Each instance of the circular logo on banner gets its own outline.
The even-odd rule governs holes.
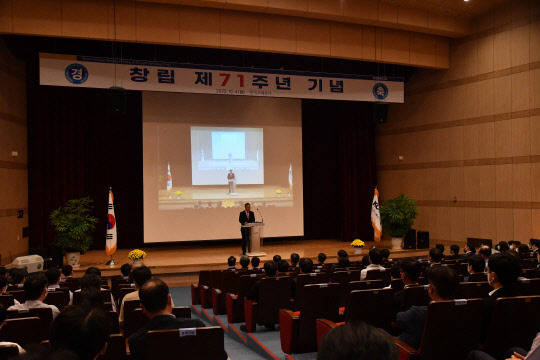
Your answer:
[[[85,82],[88,78],[88,71],[85,66],[82,65],[77,63],[73,63],[73,64],[68,65],[65,70],[65,75],[67,79],[70,83],[77,84],[81,84]]]
[[[388,95],[388,90],[387,86],[383,83],[376,83],[373,87],[372,91],[375,98],[379,100],[384,100]]]
[[[115,217],[111,214],[109,214],[108,217],[108,222],[107,227],[108,229],[112,229],[115,225]]]

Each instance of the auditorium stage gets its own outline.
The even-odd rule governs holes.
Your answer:
[[[185,286],[198,281],[198,270],[214,270],[226,268],[227,258],[231,255],[236,256],[238,261],[241,254],[240,239],[237,244],[224,243],[226,244],[214,243],[192,245],[188,244],[176,246],[140,248],[147,253],[147,257],[142,263],[151,268],[152,272],[165,280],[172,286]],[[374,244],[380,247],[390,248],[390,240],[379,243],[367,243],[362,255],[355,254],[349,243],[330,239],[325,240],[266,240],[262,250],[266,252],[267,256],[261,257],[261,261],[271,260],[274,255],[278,254],[288,260],[291,253],[296,252],[302,257],[309,257],[315,260],[320,251],[328,255],[327,262],[336,262],[337,251],[343,249],[348,252],[351,260],[360,260]],[[80,259],[81,268],[75,269],[75,276],[79,278],[88,267],[95,266],[101,270],[103,276],[108,276],[120,274],[120,266],[125,263],[132,263],[127,257],[130,249],[119,249],[113,256],[118,265],[111,267],[105,264],[109,259],[104,250],[88,251]],[[391,250],[391,258],[408,257],[427,257],[428,249],[420,250]]]

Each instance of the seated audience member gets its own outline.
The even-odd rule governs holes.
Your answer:
[[[77,306],[68,306],[56,317],[51,326],[50,337],[50,345],[53,350],[67,350],[76,354],[79,360],[95,360],[101,355],[105,354],[110,335],[111,327],[111,322],[109,317],[103,310],[95,308],[91,309],[84,308]]]
[[[390,250],[386,248],[384,248],[380,250],[381,254],[383,258],[383,262],[385,262],[389,261],[390,254]]]
[[[106,307],[100,289],[95,287],[86,287],[81,290],[81,299],[80,306],[84,308],[98,308],[106,312]]]
[[[470,255],[468,259],[468,270],[469,274],[481,274],[485,272],[485,263],[483,259],[480,256],[476,255]],[[468,282],[469,280],[469,276],[464,277],[464,282]]]
[[[487,267],[489,258],[492,254],[491,249],[486,245],[482,245],[479,250],[478,253],[479,256],[483,259],[485,263],[485,267]]]
[[[7,274],[8,282],[9,285],[13,285],[13,277],[16,271],[17,273],[18,269],[19,268],[12,268],[10,269],[9,269]]]
[[[496,246],[498,251],[501,252],[505,252],[510,250],[509,244],[505,241],[500,241]]]
[[[358,323],[348,323],[330,330],[324,337],[317,353],[317,360],[398,360],[398,349],[389,334],[382,330],[363,322]]]
[[[276,264],[281,260],[281,256],[279,255],[274,255],[273,257],[273,261],[277,263]]]
[[[227,261],[228,262],[228,266],[227,270],[234,271],[236,271],[236,266],[235,268],[236,262],[236,258],[234,256],[230,256]]]
[[[309,258],[301,258],[299,262],[299,266],[302,274],[310,274],[312,271],[314,266],[313,261]],[[291,298],[295,298],[296,292],[297,279],[298,278],[294,277],[291,280]]]
[[[278,272],[283,273],[288,272],[289,267],[289,263],[285,260],[283,259],[279,261],[278,262],[277,264],[278,268]]]
[[[437,248],[441,250],[441,253],[444,260],[445,257],[444,253],[445,249],[445,246],[442,244],[437,244],[436,243],[435,248]]]
[[[374,248],[370,249],[369,254],[369,260],[370,264],[364,269],[361,272],[360,280],[365,280],[367,275],[367,272],[373,270],[385,270],[385,268],[380,265],[383,259],[380,250],[374,247]]]
[[[64,265],[61,270],[62,276],[62,280],[64,280],[68,278],[73,278],[73,267],[70,265]]]
[[[351,266],[349,257],[348,256],[346,257],[340,257],[338,261],[337,267],[342,268],[347,268]]]
[[[537,278],[540,278],[540,251],[537,255],[538,264],[536,268],[536,274]]]
[[[48,293],[47,286],[47,278],[42,274],[40,273],[29,276],[24,284],[24,291],[26,298],[26,302],[22,304],[12,305],[8,310],[32,309],[35,308],[50,308],[52,311],[52,315],[54,319],[59,313],[59,310],[56,306],[43,303],[43,301],[46,297]]]
[[[8,286],[8,279],[4,276],[0,276],[0,295],[7,295],[9,294],[7,290]],[[20,304],[16,299],[12,299],[14,300],[14,305],[16,305]]]
[[[276,276],[278,268],[276,263],[273,261],[268,261],[264,264],[264,268],[266,275],[267,278],[273,278]],[[252,287],[245,296],[250,300],[254,300],[257,301],[258,299],[258,292],[260,284],[260,278]]]
[[[0,346],[3,347],[15,347],[18,349],[19,355],[23,355],[26,351],[20,346],[17,343],[0,341]],[[7,318],[7,310],[4,306],[0,304],[0,329],[1,329],[4,323]],[[5,278],[5,275],[1,277]]]
[[[489,285],[495,289],[490,292],[488,297],[484,299],[483,334],[485,335],[491,318],[491,314],[495,305],[497,299],[501,297],[511,297],[518,296],[519,294],[516,287],[516,282],[521,273],[521,267],[518,257],[509,253],[499,253],[491,256],[489,259],[487,270],[487,274]]]
[[[252,270],[259,270],[260,260],[260,258],[255,256],[256,257],[252,257],[251,260]]]
[[[401,266],[400,262],[397,262],[393,263],[390,269],[391,273],[391,278],[392,280],[396,280],[401,279]]]
[[[126,263],[122,265],[120,269],[122,276],[123,279],[127,281],[129,281],[129,276],[132,270],[132,266],[128,263]]]
[[[102,288],[101,285],[101,277],[92,272],[88,274],[85,274],[81,279],[81,289],[75,290],[75,292],[81,292],[82,290],[83,289],[92,287],[98,289],[100,292],[109,289]],[[111,299],[110,301],[112,305],[113,310],[116,311],[116,305],[111,292]]]
[[[96,267],[90,267],[85,271],[85,275],[89,275],[91,274],[99,276],[101,279],[101,271]]]
[[[527,351],[521,348],[510,348],[508,356],[507,354],[508,360],[535,360],[540,359],[540,332],[538,332],[532,344],[530,351]],[[484,352],[479,350],[475,350],[470,352],[466,360],[496,360],[495,358]]]
[[[404,289],[409,287],[418,285],[418,279],[422,271],[421,265],[415,259],[409,258],[401,261],[400,266],[400,276],[402,280],[404,285]],[[395,313],[399,312],[402,302],[403,290],[400,290],[394,293],[394,307]]]
[[[7,278],[8,271],[7,270],[4,266],[0,266],[0,276],[3,276]]]
[[[461,256],[461,258],[466,260],[469,256],[474,254],[476,253],[476,249],[473,244],[467,243],[469,244],[466,244],[464,249],[465,253],[465,254]]]
[[[344,257],[348,257],[348,253],[344,250],[342,249],[337,252],[337,255],[338,259]]]
[[[243,270],[249,270],[250,260],[248,256],[244,255],[243,254],[240,258],[240,263],[242,271]]]
[[[416,349],[420,346],[421,339],[424,327],[428,306],[413,306],[408,310],[403,312],[399,312],[396,317],[396,322],[401,331],[398,338]],[[435,266],[427,273],[428,285],[428,292],[429,296],[432,301],[440,301],[453,299],[454,294],[459,284],[459,278],[456,271],[451,268],[444,266]]]
[[[317,266],[323,266],[325,261],[326,261],[327,257],[325,253],[319,253],[317,257],[318,262]]]
[[[540,240],[538,239],[532,238],[530,239],[531,249],[533,253],[533,257],[536,257],[538,254],[540,246]]]
[[[442,262],[443,258],[443,254],[440,248],[435,247],[430,249],[428,256],[429,265],[423,270],[426,274],[431,268],[443,265]]]
[[[370,265],[369,255],[364,255],[362,258],[361,262],[362,266],[362,268],[365,268]]]
[[[511,241],[508,241],[508,245],[510,250],[515,251],[516,249],[514,245],[514,241],[513,240],[509,240]]]
[[[523,259],[531,257],[530,256],[530,251],[529,247],[525,244],[520,244],[519,246],[518,244],[517,252],[520,257],[521,258]]]
[[[121,303],[119,315],[119,322],[122,327],[125,318],[124,307],[126,301],[135,300],[139,300],[140,298],[139,292],[142,287],[146,282],[152,278],[152,274],[150,269],[145,266],[135,268],[132,272],[132,275],[135,286],[136,291],[131,292],[125,295]]]
[[[518,250],[519,245],[521,245],[521,242],[520,241],[516,241],[516,239],[513,243],[514,248],[513,250],[517,252]]]
[[[300,258],[299,254],[295,253],[292,253],[290,257],[291,263],[291,267],[299,267],[298,262],[299,264]]]
[[[132,359],[137,360],[146,358],[145,340],[147,332],[153,330],[175,329],[205,327],[204,323],[201,320],[188,318],[176,318],[172,313],[173,305],[172,298],[169,292],[169,287],[162,281],[153,277],[145,283],[139,290],[139,295],[141,302],[141,308],[143,312],[150,320],[147,324],[130,336],[128,340],[131,353]]]
[[[47,276],[48,286],[48,290],[61,288],[60,287],[60,283],[61,273],[59,269],[55,267],[50,267],[45,273],[46,278]],[[73,294],[70,290],[69,293],[69,305],[71,305],[73,300]]]
[[[23,288],[27,277],[28,277],[28,271],[24,268],[16,268],[12,273],[12,275],[13,285],[19,288]]]
[[[451,245],[450,248],[450,255],[446,256],[445,258],[446,260],[450,260],[459,259],[460,257],[459,253],[460,249],[458,245]]]

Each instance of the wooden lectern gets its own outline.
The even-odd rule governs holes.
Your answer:
[[[253,223],[247,223],[241,227],[245,228],[249,228],[249,234],[248,249],[247,256],[253,257],[256,256],[260,257],[261,256],[266,256],[266,253],[261,251],[260,250],[263,238],[262,234],[262,230],[265,224],[261,222],[255,222]]]

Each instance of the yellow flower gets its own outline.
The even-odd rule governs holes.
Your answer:
[[[177,196],[182,196],[183,194],[183,192],[181,191],[176,191],[174,194]]]
[[[143,251],[139,249],[134,249],[136,250],[132,250],[128,255],[128,258],[134,260],[143,259],[146,257],[146,253]]]
[[[362,240],[358,239],[355,239],[351,244],[351,246],[356,248],[360,248],[365,246],[365,244]]]
[[[282,194],[282,190],[278,190],[280,189],[276,190],[277,195],[278,194]]]

